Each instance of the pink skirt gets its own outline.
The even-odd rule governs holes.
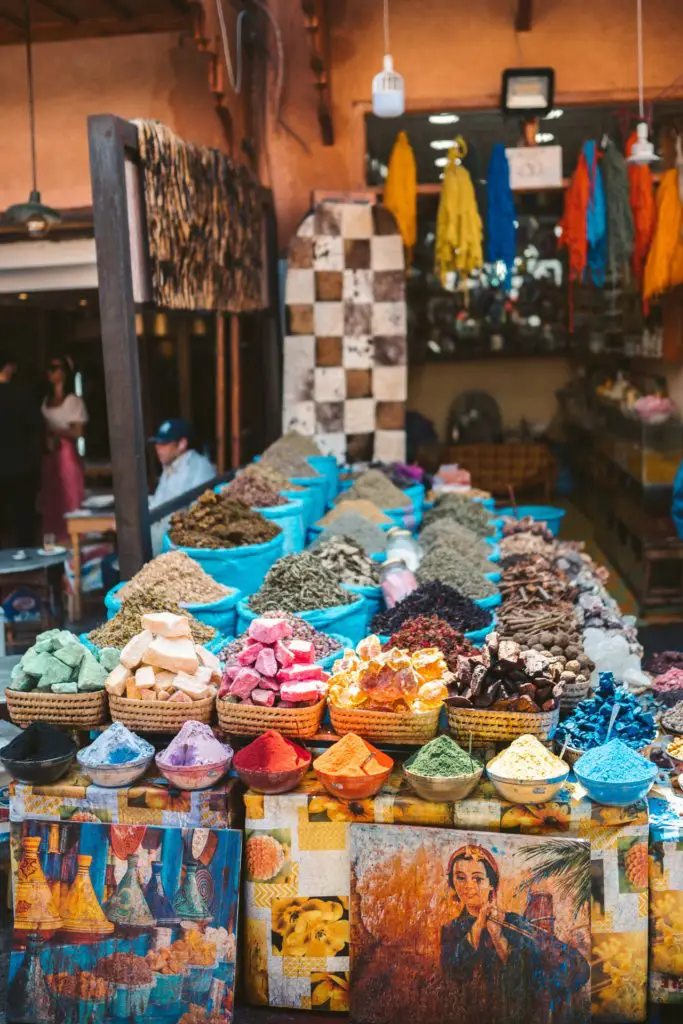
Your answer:
[[[85,496],[84,473],[80,457],[73,442],[62,437],[57,451],[44,454],[42,468],[41,509],[43,520],[43,533],[53,533],[59,541],[66,538],[68,534],[64,517],[66,513],[74,511],[81,506]]]

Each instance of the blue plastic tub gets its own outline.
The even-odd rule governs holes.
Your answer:
[[[502,578],[502,572],[489,572],[485,574],[486,578],[491,582],[495,584],[499,583]]]
[[[284,490],[280,493],[289,500],[299,502],[302,507],[302,517],[304,536],[305,539],[307,529],[315,520],[315,493],[308,488],[304,488],[300,490]]]
[[[420,483],[416,483],[405,489],[404,493],[411,498],[414,506],[417,526],[421,525],[424,513],[426,490],[424,484]]]
[[[499,606],[502,602],[502,594],[497,593],[481,599],[476,599],[474,603],[479,607],[485,610],[490,610]]]
[[[415,506],[412,501],[407,505],[392,509],[382,509],[384,515],[388,516],[393,520],[392,525],[414,532],[419,524]]]
[[[578,767],[578,760],[574,766],[574,774],[594,802],[608,806],[625,807],[645,798],[657,775],[658,771],[657,766],[653,764],[651,772],[647,778],[634,782],[623,782],[619,783],[590,779],[583,775]]]
[[[236,627],[237,605],[242,595],[238,590],[234,589],[232,593],[214,602],[202,604],[187,604],[183,605],[191,615],[199,621],[214,628],[223,635],[233,635]],[[125,586],[125,580],[112,588],[105,596],[104,602],[107,613],[107,619],[111,619],[122,607],[117,593]]]
[[[500,550],[500,546],[496,543],[491,543],[491,553],[487,555],[487,560],[495,564],[499,562],[501,555]]]
[[[265,518],[276,523],[284,533],[284,551],[285,555],[301,552],[305,545],[304,504],[302,500],[291,497],[294,492],[286,494],[281,495],[287,498],[287,504],[267,507],[253,507],[253,510],[259,513]],[[226,489],[227,484],[216,485],[215,492],[220,493]]]
[[[317,522],[325,513],[327,509],[328,477],[320,475],[308,477],[294,477],[290,478],[290,482],[298,486],[306,488],[311,494],[311,514],[313,523]]]
[[[494,613],[491,623],[479,630],[471,631],[465,633],[464,636],[468,640],[475,646],[482,647],[488,635],[495,630],[497,622],[497,618]]]
[[[259,589],[269,569],[284,554],[284,535],[281,531],[278,536],[262,544],[256,544],[227,549],[194,549],[174,546],[166,533],[163,542],[163,551],[180,550],[196,560],[207,573],[219,582],[239,590],[243,596],[249,596]]]
[[[506,508],[499,510],[499,515],[512,518],[523,518],[530,517],[535,521],[544,523],[554,536],[558,536],[561,528],[562,521],[567,512],[564,509],[551,506],[544,506],[527,505],[523,506],[518,506],[516,510],[512,508]]]
[[[316,522],[308,528],[307,534],[308,544],[312,544],[320,535],[325,528]],[[396,526],[396,523],[393,521],[389,523],[379,523],[377,524],[385,533]],[[381,554],[386,555],[383,551]]]
[[[345,589],[364,598],[366,602],[366,614],[365,635],[368,635],[370,631],[370,625],[376,614],[383,610],[384,606],[384,598],[381,586],[364,586],[345,584]]]
[[[335,606],[330,608],[309,610],[295,613],[306,621],[317,630],[324,633],[342,635],[349,638],[353,646],[366,636],[365,625],[367,616],[364,598],[360,597],[356,602],[346,605]],[[246,598],[238,603],[237,610],[237,631],[239,635],[246,631],[251,621],[259,616],[248,607],[248,602]]]
[[[339,471],[337,462],[335,457],[331,455],[320,455],[318,456],[309,456],[306,461],[322,476],[324,476],[327,482],[327,503],[332,505],[339,492]]]
[[[495,498],[486,499],[478,497],[471,499],[476,503],[483,505],[483,507],[489,511],[493,512],[495,509]]]

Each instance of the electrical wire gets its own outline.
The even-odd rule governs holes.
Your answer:
[[[34,90],[32,56],[31,18],[29,4],[29,0],[25,0],[24,7],[27,74],[29,116],[32,172],[32,191],[37,193],[37,170]]]
[[[250,0],[250,2],[260,9],[267,17],[270,21],[275,39],[277,55],[276,77],[273,108],[274,106],[274,116],[277,123],[283,124],[281,116],[285,61],[284,49],[281,31],[277,19],[263,0]]]
[[[644,121],[644,69],[643,46],[642,2],[642,0],[636,0],[637,4],[637,45],[638,67],[638,78],[639,108],[640,120]]]
[[[216,0],[216,7],[220,28],[225,62],[230,84],[236,95],[241,94],[242,84],[243,60],[243,34],[242,27],[247,11],[243,10],[239,12],[236,23],[236,73],[233,67],[223,6],[223,0]]]
[[[383,0],[383,22],[384,44],[384,53],[386,54],[390,53],[389,30],[389,5],[388,0]]]

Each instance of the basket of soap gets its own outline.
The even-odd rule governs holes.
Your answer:
[[[447,691],[446,681],[450,678],[445,660],[439,649],[427,648],[411,652],[394,648],[384,651],[379,636],[369,636],[358,644],[354,653],[348,652],[335,663],[328,694],[328,704],[333,727],[339,735],[354,733],[374,743],[424,744],[436,735],[440,714]]]
[[[233,735],[259,735],[270,728],[290,737],[309,738],[318,733],[324,711],[328,674],[315,660],[314,642],[294,638],[292,625],[285,619],[265,616],[251,620],[247,632],[249,642],[225,663],[217,703],[218,720],[222,729]]]
[[[119,651],[112,648],[105,648],[96,655],[67,630],[53,629],[38,635],[35,643],[12,669],[10,681],[6,691],[6,699],[10,718],[17,725],[25,727],[35,720],[60,725],[84,728],[97,726],[107,721],[107,698],[105,683],[109,673],[119,665]]]
[[[132,730],[165,733],[177,733],[185,721],[192,720],[208,724],[212,720],[221,667],[216,656],[193,641],[187,617],[165,612],[144,614],[141,618],[141,632],[133,637],[121,651],[120,662],[107,678],[105,684],[111,717]]]

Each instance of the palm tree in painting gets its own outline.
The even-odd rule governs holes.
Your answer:
[[[556,883],[558,896],[571,900],[572,909],[575,916],[580,914],[585,903],[590,902],[591,892],[590,860],[586,855],[586,846],[571,839],[554,839],[548,842],[525,846],[519,853],[528,866],[528,873],[518,887],[518,892],[528,891],[544,882],[554,879]]]

